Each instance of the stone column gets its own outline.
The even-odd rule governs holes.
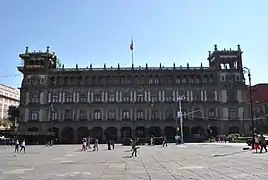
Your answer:
[[[202,89],[201,92],[201,101],[204,101],[204,94]]]

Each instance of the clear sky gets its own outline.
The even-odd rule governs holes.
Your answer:
[[[162,0],[82,0],[57,0],[53,1],[21,0],[0,0],[0,52],[1,56],[0,65],[0,83],[5,83],[15,87],[20,86],[22,76],[16,77],[12,76],[20,74],[15,67],[21,63],[18,54],[25,51],[25,46],[29,46],[29,50],[45,50],[48,44],[67,67],[74,67],[77,62],[80,67],[87,66],[92,63],[94,67],[103,67],[104,62],[109,66],[117,66],[117,62],[122,66],[131,66],[131,53],[129,49],[131,37],[133,35],[135,48],[134,61],[135,65],[145,66],[146,62],[151,66],[158,66],[161,61],[163,66],[172,66],[174,61],[177,65],[186,66],[187,62],[192,66],[208,65],[207,59],[208,51],[213,49],[213,45],[217,44],[220,49],[236,48],[239,43],[243,51],[243,64],[252,70],[253,83],[267,82],[267,59],[266,55],[268,39],[268,0],[260,0],[254,3],[244,0]]]

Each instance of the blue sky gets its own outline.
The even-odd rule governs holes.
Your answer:
[[[117,62],[122,66],[131,66],[131,53],[129,49],[131,36],[134,37],[135,54],[134,59],[135,65],[145,66],[146,61],[149,66],[159,66],[160,61],[165,66],[172,66],[174,61],[177,65],[186,66],[187,62],[192,66],[208,65],[207,59],[208,51],[213,49],[213,45],[218,44],[219,49],[228,48],[235,48],[239,43],[244,52],[243,57],[243,64],[252,70],[253,83],[267,82],[266,78],[267,72],[267,61],[268,26],[267,22],[268,16],[267,8],[268,2],[259,0],[258,3],[249,3],[253,1],[231,0],[218,1],[208,0],[137,0],[133,1],[119,0],[68,0],[46,1],[26,0],[22,1],[10,0],[0,0],[0,52],[1,56],[0,67],[0,83],[5,83],[15,87],[20,86],[22,76],[12,77],[20,74],[15,67],[21,63],[18,54],[24,52],[26,45],[31,50],[45,50],[48,44],[67,67],[74,67],[77,62],[80,67],[87,66],[92,63],[94,67],[103,67],[104,62],[109,66],[117,66]]]

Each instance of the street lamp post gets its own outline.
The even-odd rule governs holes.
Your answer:
[[[181,141],[182,145],[184,143],[183,130],[183,123],[182,110],[182,106],[181,101],[185,99],[185,96],[183,95],[181,96],[179,96],[177,100],[179,107],[179,111],[177,115],[176,122],[176,127],[178,130],[178,118],[180,118],[180,131]]]
[[[244,68],[244,72],[248,74],[249,88],[250,104],[250,114],[251,118],[252,132],[252,150],[254,147],[254,135],[255,137],[254,130],[255,132],[254,123],[254,119],[253,104],[252,90],[251,81],[251,72],[249,68],[245,67]]]

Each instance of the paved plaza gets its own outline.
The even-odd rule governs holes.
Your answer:
[[[140,146],[138,157],[130,157],[129,146],[116,145],[114,150],[108,151],[106,145],[100,145],[99,152],[80,152],[80,145],[57,145],[52,147],[36,146],[29,146],[26,153],[15,154],[13,147],[0,146],[0,158],[1,162],[0,173],[0,179],[10,180],[14,179],[41,180],[84,179],[91,180],[137,180],[141,179],[164,180],[188,180],[186,179],[199,180],[232,179],[251,180],[268,179],[268,153],[258,154],[241,150],[244,145],[238,144],[188,144],[177,146],[170,143],[166,149],[161,146]]]

